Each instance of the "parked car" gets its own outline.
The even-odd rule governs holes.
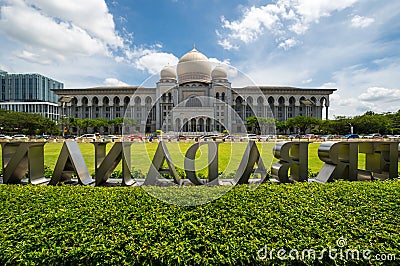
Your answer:
[[[369,134],[363,137],[364,138],[371,139],[382,138],[381,134],[377,133],[372,133],[374,134]]]
[[[51,136],[50,135],[42,134],[44,135],[40,135],[35,138],[40,139],[45,139],[46,140],[51,138]]]
[[[188,138],[186,136],[182,135],[177,135],[172,138],[174,139],[181,140],[185,140]]]
[[[255,134],[245,134],[240,137],[240,141],[246,141],[253,140],[257,140],[257,135]]]
[[[296,138],[300,139],[302,137],[298,134],[292,134],[287,137],[290,139],[296,139]]]
[[[334,137],[333,135],[324,135],[320,137],[322,138],[321,139],[325,141],[327,140],[331,140],[335,138]]]
[[[141,135],[133,134],[128,136],[125,138],[131,141],[138,140],[142,141],[143,139],[143,137]]]
[[[0,140],[10,140],[14,138],[11,137],[6,135],[2,135],[1,133],[0,138]]]
[[[64,139],[75,139],[76,137],[76,135],[64,135]]]
[[[399,140],[400,139],[400,135],[392,135],[388,137],[389,139],[394,140]]]
[[[348,134],[342,137],[345,139],[357,139],[361,137],[357,134]]]
[[[116,140],[120,139],[120,138],[114,135],[106,135],[102,137],[103,141],[110,141],[114,142]]]
[[[96,135],[94,134],[83,134],[85,135],[81,135],[81,136],[77,138],[80,139],[85,140],[85,139],[93,141],[96,141]]]
[[[304,135],[304,138],[311,139],[311,138],[315,138],[317,137],[313,134],[308,134]]]
[[[274,139],[276,139],[276,135],[262,135],[258,137],[260,141],[268,141]]]
[[[13,140],[17,140],[24,141],[30,139],[25,135],[21,134],[17,134],[12,137]]]
[[[215,134],[210,134],[208,135],[203,135],[199,137],[200,140],[204,140],[205,141],[210,140],[214,140],[219,136]]]
[[[232,141],[233,142],[235,138],[233,137],[235,136],[230,135],[226,135],[221,139],[224,141]]]

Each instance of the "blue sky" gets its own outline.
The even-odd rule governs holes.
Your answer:
[[[13,73],[39,73],[63,82],[67,88],[80,88],[104,85],[139,85],[150,76],[156,74],[166,64],[176,64],[180,57],[193,48],[193,44],[215,62],[225,62],[246,74],[258,85],[275,85],[308,88],[338,88],[337,92],[331,97],[331,115],[342,115],[353,116],[371,110],[378,112],[391,112],[399,110],[400,90],[400,0],[271,0],[267,1],[179,0],[140,1],[116,0],[77,0],[61,1],[39,0],[0,0],[0,69]]]

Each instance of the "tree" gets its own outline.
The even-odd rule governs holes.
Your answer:
[[[391,131],[390,128],[391,123],[388,116],[386,115],[379,114],[375,114],[372,112],[368,112],[363,115],[354,117],[352,120],[352,124],[354,127],[355,132],[362,134],[379,133],[383,134],[388,132]]]
[[[17,112],[8,111],[0,109],[0,128],[2,132],[10,134],[21,133],[28,135],[34,135],[46,133],[48,134],[57,135],[60,133],[55,122],[48,118],[43,117],[37,114]]]
[[[319,124],[319,122],[321,120],[314,117],[296,116],[298,117],[290,118],[286,121],[286,123],[289,128],[296,128],[300,130],[300,133],[305,134],[309,129],[312,130],[315,126]]]
[[[246,119],[246,123],[248,130],[249,131],[253,133],[258,133],[260,130],[260,128],[257,117],[255,116],[251,116]]]
[[[280,131],[281,132],[287,133],[286,132],[289,127],[287,123],[283,121],[280,121],[276,119],[275,122],[276,129]]]
[[[275,119],[272,118],[262,117],[251,116],[246,119],[246,124],[250,132],[257,134],[267,134],[268,131],[270,135],[275,133]]]

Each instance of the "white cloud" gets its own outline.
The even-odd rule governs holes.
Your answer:
[[[357,98],[363,101],[372,102],[380,101],[381,102],[394,102],[394,101],[398,102],[400,99],[400,90],[398,89],[392,89],[380,87],[372,87],[368,88],[366,93],[363,93]]]
[[[312,82],[313,80],[311,77],[310,79],[304,80],[303,79],[302,84],[308,84]]]
[[[318,23],[321,17],[329,17],[333,12],[342,10],[351,6],[359,0],[317,0],[277,0],[276,3],[266,5],[258,7],[253,6],[248,8],[244,8],[242,12],[242,17],[236,20],[230,21],[224,17],[221,18],[223,33],[219,31],[217,33],[220,39],[217,43],[228,51],[237,46],[236,42],[241,42],[247,44],[256,41],[259,37],[267,32],[274,36],[301,35],[307,31],[312,23]],[[279,43],[278,46],[282,48],[290,48],[291,46],[284,43]],[[291,42],[295,42],[294,38],[285,38]]]
[[[50,15],[65,22],[71,21],[76,26],[84,30],[91,36],[101,40],[108,45],[115,47],[123,47],[123,40],[116,32],[112,14],[110,14],[107,6],[104,0],[87,0],[83,1],[77,0],[59,1],[37,0],[25,0],[26,3],[34,6],[41,11],[41,13]]]
[[[371,25],[375,20],[374,18],[364,17],[357,15],[356,15],[352,18],[351,23],[351,27],[358,28],[365,28]]]
[[[0,31],[3,31],[6,35],[24,46],[24,51],[20,52],[22,58],[32,62],[32,55],[35,54],[35,61],[40,59],[44,61],[53,60],[66,60],[66,58],[73,58],[79,56],[89,56],[97,54],[106,55],[110,55],[110,48],[115,49],[123,47],[123,40],[115,30],[115,26],[111,14],[108,13],[107,6],[103,0],[96,0],[82,1],[78,0],[62,1],[26,0],[5,0],[5,5],[0,7]]]
[[[230,30],[230,38],[235,39],[242,40],[245,44],[251,42],[257,39],[259,35],[263,34],[264,29],[272,30],[276,24],[280,20],[278,15],[285,11],[281,9],[281,6],[275,5],[270,4],[259,8],[253,6],[248,9],[245,9],[242,19],[237,21],[229,21],[223,17],[221,17],[222,27],[226,29]]]
[[[226,50],[238,50],[239,48],[239,46],[237,45],[233,45],[226,39],[222,39],[224,40],[218,40],[218,44],[224,48]]]
[[[40,55],[24,50],[22,51],[14,54],[19,58],[20,58],[29,62],[46,65],[50,65],[52,61],[48,60],[43,60]]]
[[[135,65],[139,70],[143,70],[148,72],[151,74],[158,74],[163,67],[169,64],[170,65],[176,65],[179,61],[177,57],[172,54],[159,52],[147,51],[146,53],[135,61]]]
[[[59,1],[37,0],[0,0],[0,33],[7,42],[8,48],[14,56],[28,63],[43,65],[63,64],[64,68],[68,64],[73,64],[77,72],[87,72],[80,60],[99,59],[114,63],[113,68],[118,68],[117,64],[127,64],[148,72],[154,75],[164,64],[177,64],[177,59],[174,55],[160,52],[162,45],[156,41],[154,45],[134,45],[133,40],[133,34],[122,27],[123,36],[116,29],[113,16],[108,8],[105,0],[77,0]],[[77,67],[78,61],[82,67]],[[95,78],[99,81],[104,79]],[[0,59],[4,60],[5,55]]]
[[[222,64],[224,65],[228,65],[230,64],[230,60],[228,59],[226,59],[222,60],[222,61],[216,58],[208,58],[208,61],[214,65]]]
[[[359,0],[334,0],[336,1],[328,0],[317,0],[319,1],[311,0],[287,0],[287,5],[296,9],[296,13],[300,15],[302,20],[306,23],[315,22],[319,22],[320,17],[326,17],[330,16],[333,11],[340,11],[347,8],[351,6]]]
[[[396,63],[396,59],[389,59],[385,59],[375,60],[375,65],[374,69],[369,69],[359,65],[345,68],[333,75],[338,91],[331,96],[333,106],[336,106],[335,111],[337,115],[350,114],[353,116],[369,110],[379,113],[384,112],[395,112],[399,110],[398,102],[400,101],[400,89],[398,89],[399,79],[397,74],[400,70],[400,65]]]
[[[119,80],[115,78],[106,78],[103,83],[107,86],[128,86],[128,84]]]
[[[291,38],[289,39],[288,39],[282,42],[278,45],[278,47],[283,49],[286,50],[290,49],[292,47],[296,46],[298,42],[295,39]]]

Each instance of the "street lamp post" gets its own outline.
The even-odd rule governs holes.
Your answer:
[[[74,97],[68,96],[61,96],[58,101],[61,103],[61,111],[62,129],[62,136],[65,137],[65,112],[66,104],[71,102],[73,98]]]
[[[350,123],[347,124],[350,126],[350,134],[353,134],[354,129],[353,128],[352,124]]]

